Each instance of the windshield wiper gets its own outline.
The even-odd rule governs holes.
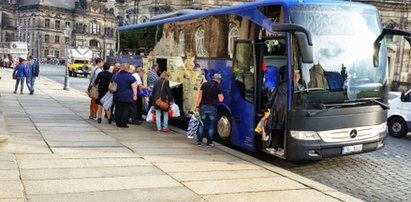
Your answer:
[[[324,112],[326,112],[333,109],[339,108],[342,106],[339,106],[339,105],[328,108],[325,108],[327,107],[323,104],[320,105],[322,109],[321,109],[317,111],[308,112],[306,113],[306,117],[312,117]]]
[[[349,100],[344,101],[347,102],[371,102],[375,103],[379,105],[385,110],[391,109],[390,108],[390,106],[389,105],[382,102],[374,98],[361,98],[363,99]]]
[[[310,88],[306,89],[296,90],[295,93],[309,92],[314,91],[325,91],[328,89],[322,88]]]

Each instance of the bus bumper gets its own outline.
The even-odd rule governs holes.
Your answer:
[[[332,143],[325,142],[321,140],[299,140],[288,136],[288,141],[287,148],[286,159],[292,161],[299,161],[320,160],[324,158],[349,155],[354,154],[363,153],[377,150],[383,148],[387,134],[387,132],[383,132],[372,138],[364,140],[346,142]],[[343,148],[359,146],[359,145],[363,145],[361,151],[352,152],[346,153],[343,152]]]

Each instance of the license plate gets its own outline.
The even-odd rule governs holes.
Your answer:
[[[351,146],[348,146],[342,147],[342,154],[347,154],[361,152],[363,149],[363,145],[355,145]]]

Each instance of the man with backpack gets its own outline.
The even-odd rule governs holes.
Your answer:
[[[36,60],[31,56],[29,56],[29,61],[26,67],[26,77],[27,75],[26,82],[27,86],[29,91],[30,91],[30,95],[33,95],[35,87],[34,88],[35,83],[35,79],[39,76],[39,62]]]

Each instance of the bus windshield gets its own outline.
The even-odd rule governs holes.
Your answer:
[[[294,92],[306,96],[306,102],[326,104],[339,103],[367,98],[380,99],[385,95],[385,91],[387,87],[387,57],[385,40],[383,40],[379,52],[379,66],[374,68],[373,59],[374,48],[373,43],[382,31],[382,27],[378,13],[376,9],[337,5],[298,5],[290,8],[290,12],[292,23],[303,25],[311,32],[313,38],[314,48],[314,64],[300,63],[294,66],[294,72],[299,75],[301,79],[295,85],[301,86]]]

